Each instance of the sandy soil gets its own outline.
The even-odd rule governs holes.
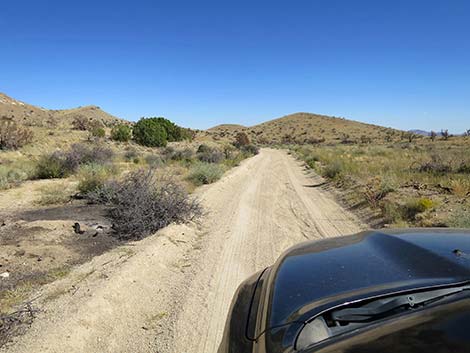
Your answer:
[[[338,205],[331,196],[320,187],[321,179],[304,170],[300,164],[283,151],[266,149],[230,172],[219,182],[198,190],[197,194],[208,212],[199,224],[171,226],[144,240],[114,249],[73,270],[69,276],[44,287],[36,304],[42,311],[27,333],[3,348],[0,352],[114,352],[207,353],[216,352],[232,296],[240,282],[253,273],[271,264],[288,247],[302,241],[352,233],[366,227],[355,217]]]

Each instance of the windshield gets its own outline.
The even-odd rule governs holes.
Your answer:
[[[393,316],[394,315],[406,312],[412,312],[425,306],[466,291],[470,291],[470,285],[468,285],[417,292],[413,292],[370,300],[345,306],[326,312],[321,315],[314,318],[306,324],[298,336],[296,344],[296,349],[303,349],[311,345],[322,341],[329,338],[367,325],[378,320]]]

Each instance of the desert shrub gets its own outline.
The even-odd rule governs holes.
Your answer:
[[[470,174],[470,161],[462,161],[457,169],[457,173],[468,174]]]
[[[234,166],[239,166],[240,164],[247,156],[245,153],[241,153],[239,152],[237,153],[232,153],[230,158],[226,158],[223,162],[223,165],[227,166],[229,168],[236,167]]]
[[[133,136],[135,141],[140,144],[149,147],[162,147],[166,146],[168,137],[165,128],[160,121],[156,118],[141,118],[135,125],[133,129]]]
[[[8,189],[13,186],[16,186],[20,184],[24,181],[30,179],[34,173],[31,170],[30,166],[18,165],[12,164],[14,165],[0,165],[0,190]]]
[[[88,130],[90,121],[89,120],[86,116],[82,115],[78,115],[74,117],[72,121],[72,125],[73,129],[78,130],[84,131]]]
[[[112,160],[114,156],[114,152],[109,148],[99,145],[90,145],[77,143],[72,145],[69,151],[64,153],[65,164],[65,168],[72,172],[76,171],[80,165],[93,163],[98,164],[105,164]]]
[[[129,148],[124,151],[123,156],[126,161],[132,161],[139,157],[140,154],[139,153],[135,148]]]
[[[224,173],[224,169],[220,165],[208,163],[200,162],[193,166],[189,174],[188,178],[192,183],[196,185],[209,184],[214,182],[220,179]]]
[[[73,144],[68,152],[57,151],[47,155],[42,156],[37,163],[35,176],[40,179],[55,178],[64,178],[77,171],[81,165],[90,164],[106,164],[113,159],[114,153],[111,149],[101,146],[90,146],[83,144]]]
[[[151,167],[159,167],[165,164],[164,160],[158,155],[154,154],[149,154],[151,155],[147,155],[145,158],[146,163]]]
[[[83,194],[91,192],[99,188],[101,188],[114,172],[111,167],[103,165],[97,164],[88,164],[81,166],[78,172],[78,190]]]
[[[36,167],[37,170],[35,176],[39,179],[60,178],[67,177],[71,172],[66,166],[64,154],[60,152],[54,152],[54,153],[47,155],[42,156],[39,160]]]
[[[231,145],[225,145],[223,149],[223,154],[224,152],[225,159],[232,159],[236,151],[236,149]]]
[[[93,118],[89,118],[84,115],[80,114],[75,116],[74,117],[71,124],[73,129],[83,131],[90,131],[90,132],[96,129],[102,128],[105,126],[102,122],[98,120],[94,120]]]
[[[111,133],[111,139],[116,141],[123,142],[127,142],[131,139],[132,133],[132,131],[130,127],[124,124],[119,124],[112,128]]]
[[[175,148],[171,146],[168,146],[164,148],[161,153],[163,158],[166,160],[168,160],[172,159],[172,155],[174,154],[175,150]]]
[[[235,147],[240,148],[243,146],[249,145],[250,144],[250,140],[247,134],[243,132],[238,132],[235,138],[234,144]]]
[[[443,174],[448,173],[452,171],[452,167],[450,163],[445,161],[444,161],[442,157],[438,155],[432,155],[430,160],[418,164],[417,170],[420,172],[423,172],[435,174]]]
[[[363,193],[364,197],[370,206],[374,208],[378,207],[379,202],[386,197],[389,193],[394,191],[397,188],[393,181],[389,178],[378,177],[374,177],[367,180],[363,188]]]
[[[181,128],[169,120],[162,117],[154,117],[150,118],[143,118],[138,121],[134,127],[133,131],[134,139],[140,144],[150,147],[161,147],[166,146],[167,142],[179,141],[192,138],[192,133],[187,129]]]
[[[212,148],[205,144],[201,144],[201,146],[200,144],[197,150],[197,153],[202,153],[211,152],[212,150]]]
[[[403,218],[403,214],[402,210],[399,205],[393,202],[383,202],[380,206],[383,218],[385,223],[397,225],[395,224],[401,224],[404,222]]]
[[[183,223],[201,215],[202,209],[198,201],[190,197],[182,186],[167,178],[157,178],[153,170],[140,170],[129,174],[121,181],[108,182],[103,186],[88,194],[89,201],[107,204],[110,208],[109,215],[113,221],[113,227],[122,239],[141,239],[172,223]]]
[[[259,148],[257,146],[252,144],[248,144],[241,147],[241,150],[246,153],[253,155],[257,155],[259,152]]]
[[[180,141],[184,139],[183,137],[183,133],[182,128],[181,128],[169,120],[162,117],[157,117],[159,118],[150,118],[159,123],[164,129],[166,133],[168,142]]]
[[[413,220],[415,219],[416,215],[432,208],[436,205],[435,204],[431,199],[425,198],[421,198],[417,199],[412,199],[407,202],[403,207],[402,209],[403,213],[403,215],[406,219]]]
[[[104,138],[106,134],[104,128],[100,127],[95,127],[90,130],[90,133],[93,138],[94,137],[100,138]]]
[[[32,131],[27,128],[23,127],[12,121],[6,120],[0,120],[0,150],[5,149],[17,149],[31,142],[33,135]]]
[[[308,167],[312,168],[313,170],[316,166],[316,162],[320,161],[320,159],[317,155],[313,154],[309,155],[308,155],[304,160]]]
[[[323,176],[332,179],[338,178],[343,171],[344,167],[343,163],[341,163],[341,162],[337,160],[327,164],[324,168],[322,172]]]
[[[199,161],[209,163],[221,163],[225,158],[225,157],[224,153],[216,149],[210,148],[206,149],[204,149],[201,153],[199,148],[198,150],[197,157]]]
[[[194,153],[192,152],[194,151],[189,148],[184,148],[186,149],[182,149],[174,150],[170,157],[171,160],[178,161],[191,161],[193,157]]]

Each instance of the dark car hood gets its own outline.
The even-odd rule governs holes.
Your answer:
[[[276,335],[273,329],[293,323],[297,324],[333,307],[349,302],[383,294],[404,291],[417,288],[424,288],[463,282],[470,280],[470,232],[450,230],[422,229],[420,230],[365,232],[350,236],[326,239],[321,241],[303,243],[285,252],[272,268],[267,293],[269,299],[265,329],[270,330],[272,335]]]

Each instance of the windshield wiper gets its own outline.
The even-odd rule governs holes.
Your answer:
[[[470,285],[465,286],[435,290],[424,292],[420,292],[385,298],[373,301],[360,307],[348,308],[340,309],[332,312],[331,317],[333,320],[341,323],[362,322],[373,320],[377,318],[385,316],[401,308],[412,308],[417,306],[426,304],[429,302],[470,289]]]

